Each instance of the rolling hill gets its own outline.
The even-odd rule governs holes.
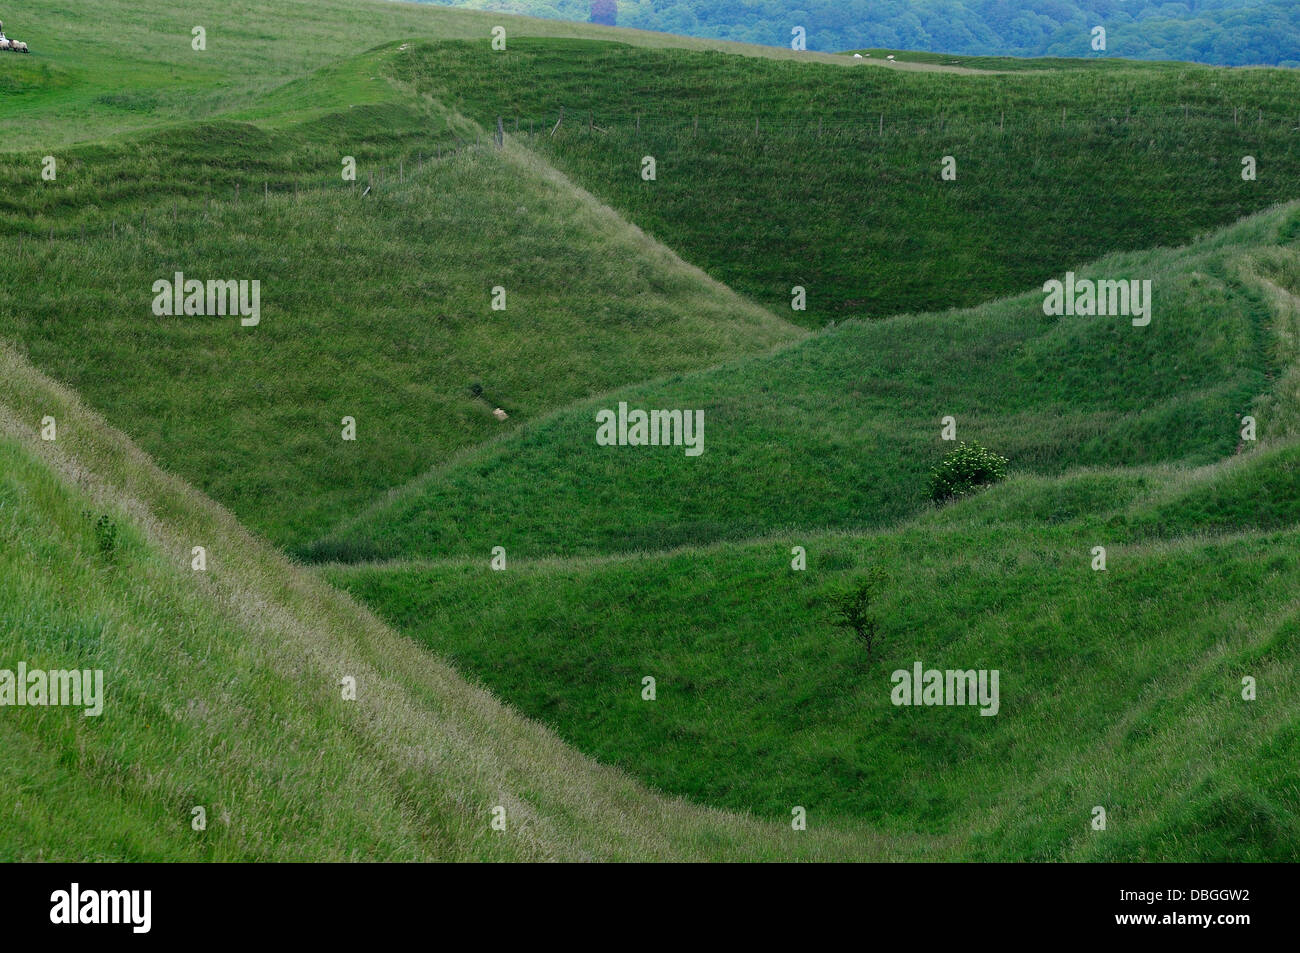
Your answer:
[[[3,739],[0,859],[8,861],[224,861],[758,859],[923,856],[944,846],[919,837],[894,842],[866,830],[820,828],[798,839],[776,825],[658,797],[615,771],[586,759],[382,624],[356,603],[248,533],[232,514],[157,466],[124,436],[5,346],[0,356],[0,652],[36,667],[104,671],[103,713],[85,718],[80,708],[7,708],[0,727]],[[43,415],[59,421],[58,438],[48,443],[38,436]],[[192,571],[191,551],[199,540],[209,555],[206,572]],[[356,701],[343,700],[342,679],[356,679]],[[496,807],[505,807],[506,830],[490,827]],[[194,807],[206,808],[206,830],[194,829]]]
[[[100,719],[61,709],[8,711],[0,856],[7,859],[407,860],[690,859],[1280,860],[1297,858],[1295,643],[1300,519],[1300,220],[1294,72],[1147,64],[881,62],[370,0],[251,0],[238,6],[106,0],[89,15],[18,0],[4,20],[35,52],[0,59],[6,138],[0,175],[0,660],[104,669],[110,703]],[[891,705],[891,671],[924,665],[1002,673],[999,713]],[[703,412],[703,452],[597,444],[597,413],[620,405]],[[1007,481],[939,507],[926,488],[950,416],[958,434],[1009,458]],[[1151,281],[1151,316],[1045,314],[1043,283],[1065,276]],[[159,313],[157,285],[175,277],[260,284],[256,315]],[[836,597],[873,570],[885,573],[879,651],[868,658],[834,622]],[[1088,827],[1097,804],[1113,817],[1105,833]],[[207,831],[190,828],[192,807],[208,808]]]
[[[802,27],[808,50],[836,51],[869,45],[941,53],[947,61],[959,56],[1074,57],[1120,57],[1159,60],[1187,60],[1225,65],[1300,65],[1300,23],[1295,8],[1284,0],[1193,0],[1175,5],[1154,0],[942,0],[769,0],[760,4],[745,0],[420,0],[455,8],[491,10],[576,21],[591,21],[641,29],[781,46],[791,44],[794,27]],[[1092,49],[1092,29],[1099,24],[1107,30],[1105,50]]]
[[[1290,204],[1192,246],[1098,263],[1098,271],[1150,273],[1166,294],[1160,332],[1103,319],[1033,319],[1041,294],[960,312],[845,326],[767,357],[611,396],[634,406],[702,405],[714,437],[696,461],[664,448],[602,448],[593,443],[593,405],[567,412],[435,474],[364,517],[352,530],[376,549],[407,542],[404,561],[329,569],[330,578],[583,749],[678,794],[763,815],[795,801],[884,829],[959,836],[973,859],[1284,859],[1295,856],[1294,703],[1285,686],[1296,621],[1291,537],[1300,513],[1300,451],[1293,422],[1296,317],[1293,288],[1300,208]],[[882,685],[918,658],[939,668],[1000,670],[1003,710],[987,721],[960,707],[923,719],[891,705]],[[940,458],[940,411],[957,406],[959,432],[1007,453],[1019,470],[1005,485],[939,510],[924,499],[924,468]],[[883,653],[871,661],[831,623],[834,594],[873,566],[889,574]],[[1123,804],[1125,833],[1101,843],[1080,821],[1095,804]],[[1241,678],[1268,667],[1269,703],[1252,707],[1238,696]],[[1247,452],[1238,432],[1246,412],[1260,415],[1260,447]],[[649,706],[636,692],[644,674],[656,677],[659,700]],[[919,371],[960,365],[963,372],[940,384]],[[488,567],[493,544],[512,556],[505,573]],[[807,570],[791,571],[794,546],[807,550]],[[1109,551],[1106,572],[1090,566],[1098,544]]]

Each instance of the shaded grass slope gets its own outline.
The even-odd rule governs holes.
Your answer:
[[[1294,134],[1300,75],[1292,70],[1233,70],[1166,64],[970,75],[835,66],[566,39],[527,38],[496,54],[485,41],[420,44],[394,66],[416,87],[486,125],[502,117],[556,166],[697,265],[742,293],[812,328],[838,320],[979,304],[1043,282],[1046,276],[1112,252],[1181,244],[1274,203],[1299,197],[1300,153]],[[807,311],[791,312],[793,287],[807,289]],[[1241,178],[1245,155],[1258,161],[1258,179]],[[646,155],[657,161],[654,182],[641,178]],[[955,181],[941,177],[945,155],[955,160]]]
[[[0,858],[7,860],[244,860],[867,859],[950,855],[951,845],[929,838],[882,839],[858,824],[835,829],[822,822],[795,836],[786,817],[760,821],[655,796],[616,770],[597,765],[461,679],[426,651],[388,629],[353,601],[249,534],[230,513],[158,467],[125,437],[6,347],[0,353],[0,668],[102,668],[106,687],[103,714],[87,718],[76,708],[6,707],[1,723]],[[41,441],[37,425],[47,415],[60,423],[56,442]],[[207,571],[191,571],[192,546],[207,548]],[[506,808],[507,831],[489,828],[495,806]],[[342,700],[341,679],[356,677],[356,701]],[[110,547],[96,527],[102,516],[117,528]],[[207,808],[207,830],[190,827],[196,805]]]

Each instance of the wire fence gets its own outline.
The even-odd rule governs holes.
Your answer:
[[[558,133],[578,131],[606,134],[737,136],[770,136],[801,139],[849,133],[855,135],[978,130],[1001,132],[1020,129],[1146,127],[1176,128],[1180,125],[1209,125],[1249,130],[1300,131],[1300,112],[1283,114],[1258,107],[1206,108],[1187,105],[1168,110],[1120,108],[1099,111],[1064,107],[1059,110],[1002,109],[988,112],[905,112],[884,110],[856,117],[811,115],[796,119],[776,118],[759,114],[746,118],[688,115],[613,114],[560,109],[550,115],[499,117],[498,122],[513,135],[531,140],[556,137]]]
[[[550,115],[498,117],[492,128],[473,128],[473,137],[454,130],[448,138],[397,156],[396,161],[360,163],[355,179],[344,179],[338,172],[265,178],[260,189],[247,186],[248,174],[228,187],[197,188],[206,195],[187,194],[152,209],[153,223],[178,222],[181,203],[192,204],[198,196],[210,211],[215,201],[240,205],[298,200],[302,194],[349,190],[362,199],[404,184],[437,163],[476,155],[503,147],[509,137],[529,145],[563,141],[572,134],[630,139],[764,139],[803,144],[823,139],[863,141],[895,135],[991,133],[1094,130],[1160,131],[1209,125],[1221,130],[1283,133],[1300,132],[1300,115],[1283,115],[1258,108],[1198,108],[1188,105],[1167,112],[1150,109],[1096,112],[1063,108],[1059,115],[1042,111],[943,114],[935,111],[922,117],[904,112],[878,112],[872,117],[805,117],[798,120],[775,119],[757,115],[752,119],[699,115],[602,114],[561,109]],[[113,219],[106,224],[64,223],[37,230],[34,222],[9,221],[8,228],[16,232],[18,256],[24,255],[24,246],[58,237],[85,239],[136,235],[151,226],[148,210],[137,220]],[[1288,150],[1300,148],[1300,140],[1288,140]]]

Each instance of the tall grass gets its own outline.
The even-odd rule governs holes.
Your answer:
[[[644,377],[699,368],[796,338],[800,332],[694,271],[517,149],[497,152],[425,112],[393,105],[311,120],[292,130],[270,132],[246,123],[202,124],[114,146],[81,149],[29,209],[18,209],[0,230],[0,334],[19,343],[35,363],[76,388],[167,465],[233,508],[251,525],[283,545],[307,544],[340,520],[455,454],[566,404]],[[244,329],[236,317],[155,317],[153,283],[180,272],[191,278],[261,281],[261,325]],[[357,181],[343,181],[340,154],[357,157]],[[506,311],[492,311],[492,288],[506,288]],[[357,420],[357,441],[342,440],[343,417]],[[492,416],[498,406],[511,416],[503,425]]]
[[[1151,325],[1135,329],[1127,317],[1045,317],[1040,291],[970,310],[844,324],[768,356],[741,359],[719,368],[630,387],[551,416],[448,466],[440,467],[342,527],[333,539],[423,558],[487,553],[498,544],[522,557],[655,550],[797,530],[886,526],[929,508],[928,473],[952,445],[941,439],[943,418],[955,417],[957,440],[976,441],[1009,459],[1011,471],[1057,475],[1074,467],[1128,467],[1159,462],[1206,464],[1241,450],[1241,417],[1257,412],[1264,440],[1291,433],[1289,410],[1258,411],[1279,376],[1272,311],[1256,287],[1242,279],[1237,266],[1259,248],[1295,258],[1275,245],[1297,220],[1294,204],[1255,218],[1189,249],[1117,255],[1089,266],[1079,274],[1152,276],[1154,305]],[[705,451],[691,459],[675,448],[598,446],[594,413],[622,401],[634,408],[698,408],[705,413]]]
[[[480,42],[423,45],[393,64],[405,78],[481,122],[519,123],[528,143],[590,190],[716,277],[790,318],[815,328],[837,320],[970,305],[1023,290],[1108,252],[1178,244],[1279,201],[1299,197],[1300,147],[1296,146],[1298,75],[1290,70],[1233,71],[1171,65],[986,75],[911,74],[560,40],[528,39],[495,56]],[[1241,159],[1254,155],[1261,170],[1257,181],[1243,181]],[[807,311],[790,310],[794,286],[807,289]],[[641,179],[642,158],[656,158],[656,181]],[[956,181],[941,179],[941,159],[956,159]]]

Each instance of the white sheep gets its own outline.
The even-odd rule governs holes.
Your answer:
[[[12,40],[6,37],[3,32],[3,22],[0,20],[0,51],[4,51],[21,52],[25,53],[29,51],[26,43],[18,40]]]

